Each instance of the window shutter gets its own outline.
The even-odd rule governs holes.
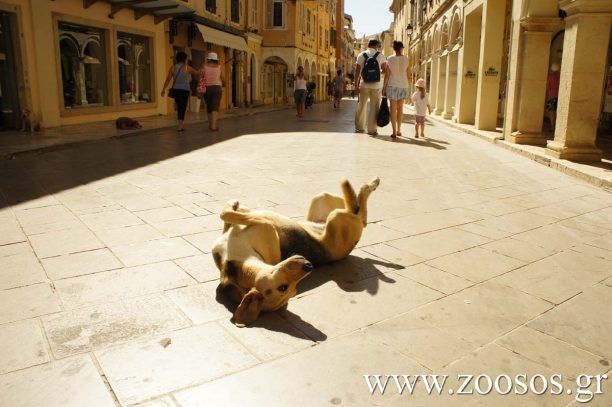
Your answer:
[[[274,1],[275,0],[266,0],[266,27],[270,29],[273,25],[274,2]]]
[[[286,18],[287,8],[286,1],[284,0],[282,2],[282,27],[285,28],[286,24]]]

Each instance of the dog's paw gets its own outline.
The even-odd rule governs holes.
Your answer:
[[[231,208],[232,211],[236,211],[239,207],[239,201],[234,199],[235,200],[230,200],[226,203],[226,207],[227,207]]]
[[[376,190],[378,187],[380,183],[380,178],[378,177],[374,178],[368,185],[370,188],[370,189],[372,192]]]

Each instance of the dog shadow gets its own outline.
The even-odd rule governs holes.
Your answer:
[[[317,341],[326,341],[327,335],[294,313],[290,312],[285,305],[283,308],[273,312],[263,312],[256,321],[249,325],[247,329],[262,329],[295,337],[299,339]],[[220,284],[216,290],[216,301],[220,304],[225,307],[227,311],[233,315],[239,305],[232,301]],[[234,322],[232,317],[230,322]]]
[[[337,262],[317,268],[305,279],[298,286],[298,292],[296,296],[299,297],[310,291],[329,283],[335,284],[341,289],[346,292],[360,292],[364,291],[372,295],[376,295],[379,289],[381,282],[392,284],[395,280],[386,275],[385,272],[395,270],[403,269],[404,266],[388,262],[370,257],[364,258],[353,255],[350,255],[346,258]]]
[[[359,257],[351,254],[346,259],[317,268],[298,285],[298,291],[293,301],[307,295],[309,291],[324,289],[325,285],[334,284],[345,292],[365,292],[373,296],[378,293],[381,283],[393,284],[397,281],[390,277],[386,273],[404,268],[404,266],[371,257]],[[246,329],[263,329],[295,337],[299,339],[321,342],[327,340],[327,335],[307,321],[291,311],[286,306],[277,311],[262,313],[258,319]],[[232,301],[219,284],[216,293],[216,301],[222,305],[233,315],[238,305]]]

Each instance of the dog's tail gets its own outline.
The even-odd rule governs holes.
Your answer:
[[[343,179],[341,182],[341,186],[345,203],[346,208],[351,212],[355,214],[359,213],[359,206],[358,202],[357,197],[353,188],[347,179]]]

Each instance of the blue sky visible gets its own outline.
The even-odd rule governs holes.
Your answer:
[[[345,0],[345,12],[353,17],[353,24],[358,38],[367,35],[381,32],[388,28],[393,20],[393,14],[388,10],[393,0]]]

